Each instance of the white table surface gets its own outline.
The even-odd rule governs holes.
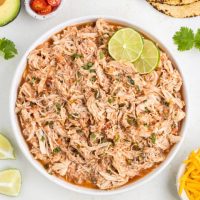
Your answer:
[[[179,199],[176,192],[175,179],[178,168],[181,162],[190,151],[200,146],[200,108],[199,104],[200,100],[200,51],[194,50],[186,52],[178,52],[173,44],[172,37],[174,33],[181,26],[188,26],[194,29],[200,28],[200,17],[188,19],[174,19],[161,14],[148,5],[145,0],[64,0],[65,4],[63,10],[55,17],[46,21],[37,21],[26,14],[23,7],[17,19],[10,24],[4,27],[0,27],[0,38],[5,37],[14,41],[20,54],[12,60],[5,61],[0,57],[0,131],[6,134],[12,141],[16,150],[17,158],[15,161],[0,161],[0,169],[11,168],[19,168],[22,173],[22,189],[19,197],[13,199],[20,200],[100,200],[102,199],[107,200],[130,200],[174,200]],[[132,191],[114,196],[102,197],[93,197],[75,193],[62,188],[52,183],[35,170],[22,154],[16,143],[11,127],[8,106],[11,82],[19,61],[21,57],[29,46],[33,42],[43,33],[56,25],[69,19],[89,15],[110,15],[124,18],[130,20],[136,25],[140,25],[165,43],[166,46],[171,50],[178,61],[183,71],[186,84],[189,85],[189,104],[190,108],[189,125],[186,138],[180,150],[173,161],[164,171],[151,181],[140,187]],[[0,195],[0,200],[7,200],[12,198]]]

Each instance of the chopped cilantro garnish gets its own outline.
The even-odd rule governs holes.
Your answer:
[[[57,147],[53,149],[53,153],[59,153],[61,150],[61,148],[59,147]]]
[[[136,84],[135,83],[133,79],[129,76],[127,76],[128,82],[132,85]]]
[[[89,72],[92,73],[96,73],[96,70],[94,69],[90,69]]]
[[[91,133],[90,135],[90,139],[93,140],[97,139],[96,138],[96,134],[95,133]]]
[[[94,64],[95,63],[89,62],[87,64],[82,66],[83,69],[85,70],[89,70]]]
[[[59,103],[57,103],[55,104],[57,113],[60,113],[61,109],[61,104]]]
[[[138,124],[137,120],[133,117],[128,116],[127,119],[128,124],[132,126],[132,125],[137,126],[138,126]]]
[[[108,103],[111,104],[116,100],[112,97],[108,99]]]
[[[146,107],[145,106],[145,111],[146,113],[150,113],[151,111]]]
[[[114,139],[114,143],[117,143],[119,141],[120,137],[121,136],[117,133],[114,137],[113,141]]]
[[[103,52],[101,50],[99,54],[100,59],[103,59],[105,56]]]
[[[76,53],[74,54],[70,57],[74,60],[77,58],[82,58],[84,56],[82,54],[78,54]]]
[[[195,46],[199,51],[200,49],[200,29],[198,29],[196,34],[195,37]]]
[[[43,142],[45,141],[45,137],[43,135],[41,138],[42,143]]]
[[[98,79],[94,76],[90,78],[91,83],[92,82],[94,82]]]
[[[48,121],[44,124],[46,125],[50,125],[49,126],[52,130],[54,122],[52,121]]]
[[[151,140],[154,145],[156,142],[156,134],[154,133],[152,133],[150,137]]]

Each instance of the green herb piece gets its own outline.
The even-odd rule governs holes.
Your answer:
[[[139,161],[143,161],[144,160],[144,156],[143,153],[141,153],[138,158]]]
[[[80,129],[79,129],[75,131],[79,134],[83,134],[83,131]]]
[[[12,41],[5,38],[1,38],[3,39],[0,39],[0,56],[1,54],[3,58],[7,60],[12,58],[16,55],[18,54],[17,50],[14,43]]]
[[[146,127],[148,127],[148,124],[146,123],[142,124]]]
[[[96,73],[96,70],[94,69],[90,69],[89,72],[92,73]]]
[[[138,151],[140,150],[140,148],[138,144],[139,143],[134,143],[132,147],[133,150]]]
[[[31,107],[35,105],[34,104],[33,102],[30,102],[30,105]]]
[[[59,103],[57,103],[55,104],[57,113],[60,113],[61,109],[61,104]]]
[[[104,143],[108,142],[108,139],[105,137],[101,139],[100,142],[100,143]]]
[[[53,153],[59,153],[61,150],[61,148],[59,147],[57,147],[53,149]]]
[[[103,52],[101,50],[99,54],[100,59],[103,59],[105,56]]]
[[[195,37],[195,46],[199,51],[200,49],[200,29],[198,29],[196,34]]]
[[[168,102],[163,98],[162,97],[161,102],[162,104],[168,107],[169,107],[170,103]]]
[[[113,141],[115,142],[113,143],[117,143],[119,141],[120,137],[121,136],[117,133],[114,137]]]
[[[32,85],[36,82],[37,78],[36,77],[32,77],[32,80],[31,78],[30,82]]]
[[[73,115],[69,114],[68,115],[69,120],[70,119],[74,119]]]
[[[45,141],[45,137],[43,135],[41,138],[42,143],[43,142]]]
[[[179,31],[177,31],[173,37],[174,43],[178,46],[178,50],[180,51],[184,51],[192,49],[194,45],[194,34],[192,29],[185,27],[181,27]]]
[[[52,129],[53,129],[53,126],[54,122],[52,121],[48,121],[44,124],[47,125]]]
[[[90,139],[93,140],[97,139],[96,138],[96,137],[95,133],[91,133],[90,135]]]
[[[145,108],[145,112],[147,113],[151,113],[151,112],[146,106]]]
[[[116,100],[112,97],[108,99],[108,103],[111,104]]]
[[[78,54],[76,53],[74,54],[70,57],[74,60],[78,58],[82,58],[84,56],[82,54]]]
[[[132,126],[132,125],[137,126],[138,126],[138,124],[137,120],[133,117],[128,116],[127,119],[128,124]]]
[[[136,84],[135,83],[133,79],[129,76],[127,78],[129,83],[132,85]]]
[[[95,63],[89,62],[87,64],[82,66],[83,69],[85,70],[89,70],[94,64]]]
[[[156,134],[154,133],[152,133],[150,137],[151,140],[154,145],[156,142]]]
[[[94,76],[90,78],[91,83],[92,82],[94,82],[98,79]]]
[[[76,74],[78,79],[79,78],[81,77],[81,74],[78,70]]]

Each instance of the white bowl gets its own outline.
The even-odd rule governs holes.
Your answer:
[[[21,79],[23,73],[26,67],[27,57],[31,50],[32,50],[40,44],[47,40],[49,37],[58,32],[67,26],[69,26],[83,23],[95,21],[99,18],[104,18],[109,21],[116,23],[121,24],[125,26],[132,27],[148,36],[149,38],[158,43],[161,48],[166,52],[167,52],[173,62],[177,66],[177,62],[173,59],[170,53],[159,40],[152,36],[149,32],[145,31],[142,27],[135,26],[132,22],[122,19],[114,17],[102,16],[90,16],[84,17],[67,21],[55,27],[48,31],[33,43],[23,56],[14,76],[11,89],[9,107],[10,105],[10,114],[12,125],[13,131],[19,146],[25,156],[34,167],[42,174],[50,180],[65,188],[76,192],[93,195],[111,195],[120,193],[128,191],[136,188],[137,187],[142,185],[160,173],[172,160],[179,149],[182,143],[185,136],[185,133],[187,121],[187,117],[183,120],[182,128],[180,134],[182,137],[181,141],[178,144],[174,145],[164,162],[160,164],[160,166],[155,169],[150,173],[137,181],[124,186],[114,190],[106,191],[81,187],[64,181],[54,176],[49,175],[40,163],[34,159],[32,155],[29,151],[29,149],[22,135],[17,117],[15,111],[15,105],[18,89]],[[188,101],[187,96],[186,85],[184,85],[183,90],[184,97],[186,104],[186,112],[188,115]],[[180,74],[181,72],[181,68],[179,68]],[[182,76],[184,78],[183,73]]]
[[[24,2],[25,8],[27,13],[34,18],[39,20],[43,20],[48,19],[56,15],[63,6],[65,0],[61,0],[61,2],[57,9],[56,10],[46,15],[42,15],[38,14],[34,11],[32,9],[30,5],[31,0],[24,0]]]

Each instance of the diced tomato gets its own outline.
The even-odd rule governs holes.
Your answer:
[[[44,0],[32,0],[31,3],[31,7],[34,11],[38,12],[45,9],[48,5],[46,1]]]
[[[58,6],[61,2],[61,0],[47,0],[48,4],[54,7]]]
[[[52,6],[49,5],[48,4],[45,8],[38,12],[39,14],[44,15],[48,14],[52,12]]]

